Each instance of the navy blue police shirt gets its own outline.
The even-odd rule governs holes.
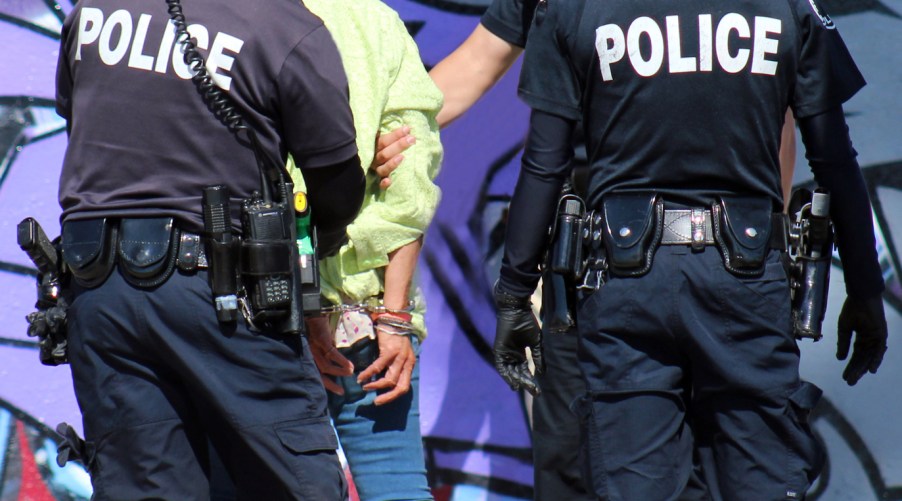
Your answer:
[[[671,2],[643,1],[551,0],[539,4],[527,46],[518,94],[534,109],[572,120],[583,119],[591,164],[588,203],[597,207],[602,195],[613,190],[657,190],[672,202],[708,206],[719,193],[771,198],[775,212],[783,207],[778,153],[785,111],[789,106],[798,118],[817,114],[846,102],[865,82],[831,21],[816,10],[814,0],[779,0],[728,2],[706,1]]]
[[[506,42],[522,48],[526,46],[529,29],[532,23],[533,17],[538,0],[494,0],[487,9],[481,18],[480,23],[489,31]]]
[[[238,230],[240,201],[260,187],[259,172],[252,149],[241,143],[210,113],[191,80],[163,0],[82,0],[64,22],[57,76],[57,111],[69,123],[69,142],[62,170],[59,195],[64,220],[111,216],[172,215],[189,231],[202,230],[201,199],[203,187],[224,183],[231,191],[233,226]],[[347,82],[336,46],[322,22],[296,0],[185,0],[183,8],[192,35],[206,60],[209,73],[236,105],[236,109],[256,131],[265,152],[276,165],[283,165],[290,151],[302,169],[314,169],[342,163],[356,155],[355,132],[348,100]]]

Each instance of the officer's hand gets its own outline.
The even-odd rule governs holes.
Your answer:
[[[875,374],[882,361],[887,347],[888,330],[885,316],[882,297],[878,295],[866,300],[859,300],[848,297],[843,305],[838,321],[837,360],[845,360],[848,355],[853,331],[856,333],[852,355],[843,373],[843,378],[850,386],[855,384],[867,371]]]
[[[541,332],[528,298],[520,298],[503,291],[496,283],[494,297],[497,308],[496,334],[493,348],[495,369],[514,391],[524,389],[535,396],[541,394],[536,380],[529,370],[525,349],[530,348],[536,372],[540,374],[545,370],[541,346]]]
[[[378,319],[376,331],[379,350],[379,356],[372,364],[359,374],[358,381],[366,391],[386,391],[377,396],[374,402],[376,406],[388,403],[407,393],[410,389],[412,373],[416,363],[416,354],[413,349],[408,333],[392,334],[378,328]],[[380,378],[366,384],[362,383],[384,372]]]
[[[324,316],[310,318],[306,320],[308,342],[315,363],[321,374],[324,387],[329,391],[339,395],[345,394],[343,388],[328,376],[348,376],[353,374],[354,365],[334,347],[334,336],[328,318]]]
[[[391,183],[389,176],[400,164],[404,158],[402,153],[416,142],[415,136],[410,135],[410,127],[405,125],[387,134],[378,134],[376,140],[376,153],[370,167],[381,179],[380,184],[380,189],[385,189],[389,187]]]

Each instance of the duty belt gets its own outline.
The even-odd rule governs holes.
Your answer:
[[[713,228],[711,210],[697,209],[665,209],[663,229],[660,245],[691,245],[695,247],[716,244]],[[769,244],[772,249],[786,250],[787,232],[784,214],[779,213],[773,213],[772,218],[771,234]],[[755,228],[748,228],[744,230],[750,237],[754,237]]]

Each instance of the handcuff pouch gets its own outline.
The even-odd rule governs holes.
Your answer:
[[[603,231],[604,248],[607,256],[609,271],[616,276],[641,276],[650,270],[656,249],[660,242],[663,226],[663,200],[654,192],[640,192],[618,193],[614,192],[605,196],[602,202],[602,208],[604,224]]]
[[[136,287],[147,288],[155,287],[165,282],[174,271],[178,255],[178,233],[172,217],[161,217],[157,218],[123,218],[120,223],[118,248],[119,266],[125,280]]]
[[[712,223],[714,227],[714,238],[723,258],[724,265],[729,272],[740,276],[757,276],[763,273],[770,246],[772,227],[772,205],[770,199],[759,197],[720,196],[717,202],[712,205]]]
[[[62,228],[62,256],[76,283],[84,288],[94,288],[103,283],[109,275],[115,263],[115,256],[114,247],[116,239],[117,228],[114,221],[107,218],[69,221],[64,222]]]

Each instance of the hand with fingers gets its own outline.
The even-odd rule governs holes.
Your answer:
[[[344,395],[344,388],[335,382],[331,377],[349,376],[353,374],[354,365],[338,351],[334,344],[334,336],[328,318],[323,316],[308,318],[306,322],[308,343],[315,363],[321,374],[324,387],[329,391],[339,395]]]
[[[533,359],[536,374],[544,373],[544,360],[542,356],[541,330],[535,317],[528,297],[523,298],[515,296],[503,290],[496,284],[494,290],[494,296],[497,312],[496,334],[493,348],[495,369],[514,391],[523,389],[535,396],[540,395],[540,389],[535,378],[529,369],[525,349],[529,348]]]
[[[380,189],[387,189],[391,184],[390,174],[397,168],[404,159],[403,152],[416,143],[416,138],[410,134],[410,127],[405,125],[386,134],[378,134],[376,140],[376,152],[370,167],[381,179],[380,184]]]
[[[405,394],[410,390],[412,373],[416,363],[416,355],[411,344],[409,331],[400,333],[396,328],[388,329],[380,328],[380,317],[376,317],[375,323],[379,354],[378,358],[368,367],[359,374],[358,382],[365,391],[380,391],[374,402],[376,406],[386,404]],[[364,383],[382,374],[382,376],[365,384]],[[383,315],[390,318],[392,315]]]
[[[882,361],[887,348],[888,331],[883,304],[882,295],[863,300],[847,297],[840,314],[838,322],[837,349],[836,356],[838,360],[845,360],[852,345],[852,355],[843,373],[843,378],[850,386],[855,385],[866,372],[876,373]],[[856,333],[854,344],[852,342],[852,332]]]

